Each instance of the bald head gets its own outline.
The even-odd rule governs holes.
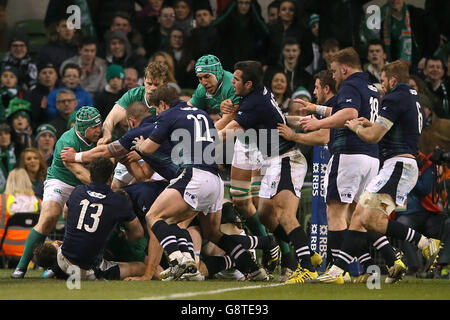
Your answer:
[[[129,105],[126,112],[130,127],[133,128],[138,127],[141,122],[143,119],[153,114],[151,112],[150,110],[145,104],[140,101],[135,101]]]

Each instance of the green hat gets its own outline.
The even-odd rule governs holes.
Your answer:
[[[55,139],[56,141],[57,137],[57,131],[55,127],[49,124],[42,124],[36,129],[36,133],[35,140],[36,142],[40,136],[45,133],[50,133]]]
[[[309,27],[312,27],[315,23],[319,23],[320,19],[320,16],[319,15],[314,13],[315,14],[311,14],[309,21]]]
[[[101,123],[102,121],[101,116],[98,110],[94,107],[86,106],[84,106],[80,108],[76,114],[76,118],[75,127],[78,132],[85,137],[85,133],[88,128],[95,126]]]
[[[106,73],[106,79],[108,83],[111,78],[117,77],[121,79],[125,79],[125,72],[122,66],[116,64],[112,64],[107,68]]]
[[[313,100],[312,99],[312,97],[308,90],[302,86],[299,86],[292,95],[291,97],[292,99],[304,97],[308,98],[309,101]]]
[[[8,109],[6,114],[6,118],[9,120],[13,115],[21,115],[25,117],[30,121],[30,109],[31,103],[28,101],[23,99],[18,98],[14,98],[9,101]]]
[[[222,81],[224,75],[224,71],[220,61],[216,56],[212,55],[207,55],[200,57],[197,61],[195,66],[195,70],[196,74],[201,73],[206,73],[213,74],[216,78],[218,82]]]

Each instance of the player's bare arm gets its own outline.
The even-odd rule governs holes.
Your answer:
[[[231,99],[226,99],[221,102],[220,106],[220,110],[222,114],[222,115],[221,119],[216,122],[215,126],[217,130],[221,130],[233,120],[239,107],[239,105],[233,105],[233,103]]]
[[[237,121],[233,120],[222,129],[218,131],[219,137],[222,141],[225,141],[227,138],[227,133],[233,133],[238,130],[243,130],[244,132],[244,129]]]
[[[295,130],[303,130],[303,129],[300,123],[300,120],[305,119],[309,119],[312,117],[310,116],[299,116],[287,115],[285,116],[286,120],[286,124],[291,128]]]
[[[297,133],[285,124],[278,124],[279,135],[287,140],[296,142],[297,143],[305,145],[312,145],[310,146],[319,145],[326,145],[329,141],[329,129],[321,129],[316,131],[305,133]]]
[[[235,112],[233,113],[224,113],[222,116],[214,125],[217,130],[221,130],[229,124],[234,118],[236,114]],[[237,105],[236,107],[238,107]]]
[[[67,218],[68,208],[66,204],[65,204],[63,209],[62,216],[65,221]]]
[[[108,144],[107,146],[110,156],[117,158],[120,158],[128,154],[130,152],[120,144],[119,140],[117,140],[113,142]],[[92,149],[93,150],[96,148]]]
[[[132,149],[135,150],[144,155],[148,155],[151,154],[157,150],[160,146],[161,145],[157,143],[148,138],[144,140],[143,136],[139,136],[141,137],[136,137],[133,142],[134,146],[133,145]]]
[[[125,109],[121,106],[119,104],[115,104],[104,121],[103,124],[103,137],[99,140],[97,144],[99,145],[106,144],[110,142],[111,142],[112,136],[113,131],[116,124],[120,122],[120,120],[126,117],[126,109]]]
[[[161,258],[163,253],[163,249],[156,237],[153,233],[150,227],[147,224],[147,229],[149,236],[147,259],[146,267],[144,275],[140,277],[130,277],[124,280],[151,280],[155,275],[157,269],[160,263]]]
[[[109,157],[120,158],[127,154],[128,150],[123,147],[118,140],[117,140],[107,145],[98,145],[94,148],[90,150],[78,153],[71,147],[65,147],[61,152],[61,160],[68,162],[90,162],[94,159],[100,157]]]
[[[354,119],[346,122],[346,127],[348,128],[357,134],[359,138],[368,143],[378,143],[382,138],[389,130],[392,127],[393,123],[389,120],[383,117],[379,116],[376,121],[376,122],[371,125],[367,124],[370,123],[367,119],[363,118]]]
[[[238,105],[233,105],[233,103],[231,99],[226,99],[222,101],[220,105],[220,112],[223,114],[235,113],[237,111]]]
[[[82,164],[78,163],[71,162],[67,162],[63,161],[64,164],[76,177],[79,180],[84,184],[89,184],[91,181],[89,170],[85,168]]]
[[[151,177],[153,175],[154,171],[146,162],[140,163],[136,161],[127,161],[125,165],[130,173],[132,175],[135,177],[136,181],[141,182],[148,181]]]
[[[140,240],[144,235],[144,231],[142,225],[137,217],[132,220],[133,221],[125,222],[124,221],[124,225],[126,230],[126,235],[127,241],[136,242]]]
[[[299,109],[306,115],[316,114],[320,115],[324,117],[329,117],[331,114],[332,108],[330,107],[318,105],[310,102],[305,101],[301,99],[293,99],[293,103],[299,105]]]
[[[340,110],[331,116],[321,119],[320,120],[314,117],[310,118],[311,119],[305,118],[300,121],[304,131],[312,131],[320,129],[343,128],[345,127],[346,121],[354,119],[358,117],[358,111],[354,108],[345,108]]]

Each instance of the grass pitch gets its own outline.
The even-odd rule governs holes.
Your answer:
[[[342,285],[328,284],[319,284],[287,285],[277,282],[245,282],[210,280],[197,282],[176,281],[172,282],[150,281],[111,281],[81,282],[79,289],[69,289],[65,280],[42,279],[42,270],[29,270],[24,280],[10,279],[11,269],[0,269],[0,300],[227,300],[239,301],[250,300],[450,300],[450,280],[419,279],[412,277],[407,277],[401,282],[391,285],[384,284],[384,276],[380,283],[380,289],[370,289],[364,284],[346,284]]]

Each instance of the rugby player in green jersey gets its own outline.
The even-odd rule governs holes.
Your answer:
[[[159,86],[168,83],[169,79],[169,73],[168,68],[164,63],[154,61],[149,63],[145,70],[144,81],[144,85],[127,91],[116,103],[113,107],[104,121],[103,126],[103,135],[97,144],[102,145],[112,142],[114,127],[122,121],[128,121],[126,112],[129,106],[134,102],[139,101],[145,104],[150,109],[152,114],[155,115],[155,108],[148,103],[150,93]],[[112,187],[115,189],[122,187],[127,184],[122,180],[128,180],[124,177],[132,178],[125,165],[118,163],[116,167]],[[141,158],[134,150],[127,155],[127,160],[129,164],[134,163],[142,163]]]
[[[111,142],[114,128],[118,123],[127,118],[126,113],[127,108],[132,102],[139,101],[143,102],[147,107],[151,109],[153,114],[155,115],[155,109],[148,102],[149,96],[152,91],[161,85],[168,83],[168,67],[160,62],[150,62],[145,70],[144,82],[144,86],[137,87],[127,91],[116,103],[113,107],[104,121],[103,126],[103,136],[98,143],[99,145]]]
[[[75,126],[64,133],[56,143],[55,148],[53,161],[47,172],[47,176],[44,185],[44,191],[42,207],[40,214],[39,220],[35,227],[31,230],[26,242],[23,254],[15,270],[11,275],[12,278],[24,278],[28,265],[32,257],[35,245],[42,243],[46,237],[55,227],[57,222],[63,211],[64,206],[73,189],[78,185],[83,184],[87,184],[91,183],[89,171],[80,163],[69,163],[63,162],[60,156],[61,150],[65,147],[72,147],[78,152],[90,150],[95,147],[100,137],[102,128],[102,120],[100,114],[96,108],[86,106],[78,110],[76,116]]]

